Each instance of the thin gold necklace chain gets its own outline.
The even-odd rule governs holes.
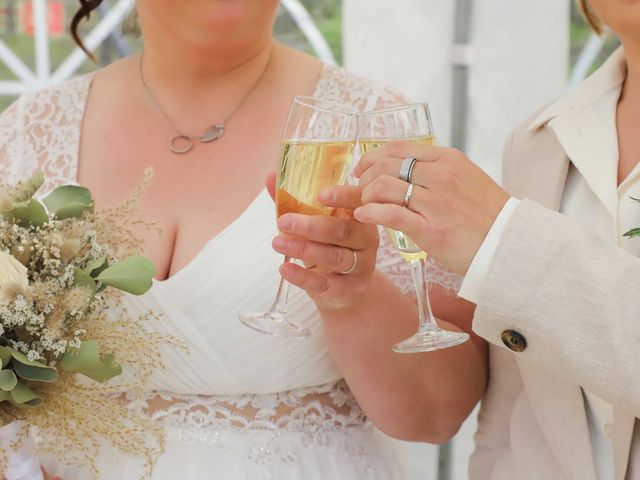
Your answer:
[[[143,70],[143,65],[144,51],[140,54],[139,69],[140,79],[146,93],[161,113],[167,122],[178,133],[169,141],[169,149],[174,153],[179,154],[183,154],[191,151],[194,145],[194,140],[198,140],[202,143],[208,143],[217,140],[223,136],[225,129],[225,125],[237,112],[251,94],[261,82],[271,62],[272,51],[270,52],[269,57],[262,71],[254,83],[223,122],[207,126],[202,135],[186,135],[182,131],[175,123],[162,106],[155,95],[151,91],[146,81]]]

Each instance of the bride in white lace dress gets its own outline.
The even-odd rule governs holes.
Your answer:
[[[409,298],[410,280],[401,260],[382,243],[375,272],[378,232],[349,220],[296,217],[298,229],[304,225],[325,233],[327,238],[315,242],[319,268],[284,272],[299,287],[290,293],[290,315],[311,330],[309,338],[297,340],[268,337],[249,330],[237,321],[240,312],[265,310],[272,300],[282,257],[273,250],[270,242],[277,234],[273,203],[262,183],[277,161],[280,136],[292,96],[299,93],[346,104],[359,110],[380,108],[404,101],[399,94],[275,43],[270,36],[277,0],[201,0],[186,2],[170,0],[137,0],[145,41],[145,53],[47,90],[25,95],[0,116],[0,173],[4,181],[17,181],[39,167],[48,178],[43,194],[60,184],[78,182],[91,188],[99,206],[108,207],[123,201],[149,165],[155,170],[155,181],[142,202],[142,216],[164,228],[163,237],[142,231],[147,253],[158,266],[158,278],[147,295],[125,299],[130,314],[153,310],[163,315],[154,327],[186,341],[189,353],[166,349],[166,369],[155,374],[148,391],[130,395],[131,407],[142,409],[165,426],[168,441],[153,473],[153,480],[256,479],[403,479],[403,468],[390,442],[371,425],[370,420],[387,434],[439,443],[451,437],[483,392],[485,379],[484,351],[475,341],[445,352],[403,356],[390,352],[392,344],[416,331],[416,310]],[[99,462],[100,480],[134,480],[142,474],[139,460],[105,448]],[[169,140],[181,132],[202,132],[207,124],[225,122],[224,136],[212,143],[196,142],[191,151],[180,155],[169,150]],[[358,249],[358,270],[344,277],[331,274],[349,267],[321,260],[337,250],[336,244]],[[43,458],[47,470],[68,480],[85,479],[85,474]],[[457,279],[438,269],[440,283],[454,289]],[[446,327],[470,329],[468,325]]]

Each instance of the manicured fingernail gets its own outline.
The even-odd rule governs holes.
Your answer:
[[[354,217],[357,221],[361,221],[362,219],[362,215],[361,208],[359,207],[355,209],[353,213]]]
[[[278,236],[273,239],[272,244],[273,248],[277,250],[282,250],[286,248],[287,244],[287,243],[286,239],[281,236]]]
[[[319,192],[318,198],[321,202],[325,203],[334,201],[335,199],[335,191],[331,188],[325,188]]]
[[[293,227],[293,219],[286,215],[283,215],[278,221],[278,226],[280,230],[285,231],[290,231]]]

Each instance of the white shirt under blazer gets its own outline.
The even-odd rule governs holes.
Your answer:
[[[470,462],[470,479],[527,479],[620,480],[640,478],[640,430],[634,427],[640,412],[640,259],[640,239],[623,238],[623,233],[633,227],[640,227],[640,207],[628,197],[640,197],[640,166],[617,186],[618,147],[615,121],[618,98],[627,72],[622,48],[613,54],[604,66],[571,93],[557,101],[513,133],[504,152],[504,186],[516,200],[510,200],[489,233],[468,272],[459,295],[478,304],[474,320],[474,331],[490,342],[490,383],[480,411],[475,451]]]

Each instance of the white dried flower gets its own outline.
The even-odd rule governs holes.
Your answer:
[[[34,350],[30,350],[27,354],[27,358],[31,361],[35,361],[40,359],[41,358],[40,353]]]
[[[14,300],[16,290],[24,289],[28,288],[28,271],[26,267],[19,262],[16,258],[9,254],[4,252],[0,252],[0,304],[5,305]]]

